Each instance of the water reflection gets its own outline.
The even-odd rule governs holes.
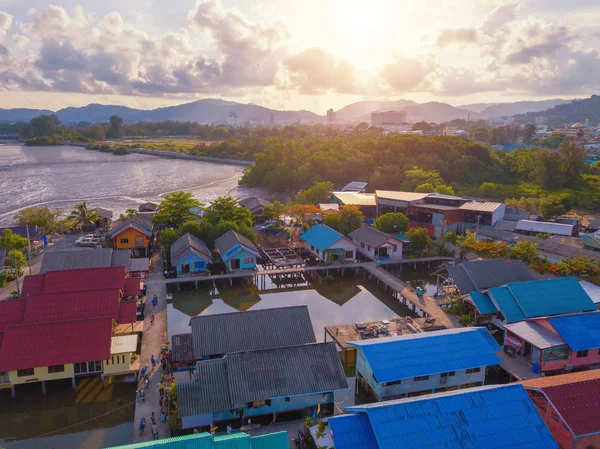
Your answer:
[[[71,389],[71,379],[47,382],[47,395],[42,394],[40,383],[19,385],[16,387],[17,397],[13,400],[9,389],[0,391],[0,446],[12,449],[55,449],[74,448],[93,449],[130,443],[132,439],[135,398],[135,384],[131,378],[107,378],[105,389],[102,388],[99,376],[79,378],[76,392]]]

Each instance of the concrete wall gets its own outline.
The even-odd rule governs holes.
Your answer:
[[[500,220],[504,219],[504,217],[506,213],[506,205],[502,203],[500,207],[499,207],[493,212],[492,217],[492,226],[498,222]]]
[[[129,371],[131,360],[131,353],[112,355],[110,359],[103,361],[103,372],[108,375],[116,373],[121,373]]]
[[[13,371],[9,372],[10,381],[12,385],[22,384],[26,383],[46,381],[70,378],[74,377],[74,368],[73,364],[66,364],[64,367],[64,372],[54,373],[48,373],[48,367],[40,367],[34,368],[34,375],[19,377],[17,371]]]
[[[356,369],[367,382],[381,401],[391,397],[402,397],[411,393],[426,391],[431,393],[438,389],[452,389],[451,387],[459,387],[464,384],[479,383],[483,385],[485,381],[486,367],[481,367],[479,372],[466,374],[466,370],[456,370],[454,376],[442,378],[440,374],[431,374],[427,380],[415,381],[414,378],[402,379],[400,384],[385,386],[377,381],[373,376],[373,372],[361,348],[357,348],[357,360]]]
[[[207,266],[209,262],[195,254],[190,254],[176,263],[175,266],[176,266],[178,275],[182,275],[182,267],[185,263],[190,265],[190,271],[186,274],[200,273],[205,271]],[[195,262],[201,263],[201,267],[195,269]]]

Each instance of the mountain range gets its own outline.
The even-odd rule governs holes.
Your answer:
[[[36,109],[0,109],[0,122],[26,122],[39,115],[55,113],[64,124],[73,124],[83,122],[92,123],[107,122],[110,116],[117,115],[121,117],[127,122],[136,122],[141,120],[156,121],[194,121],[204,123],[227,123],[231,113],[236,113],[237,122],[269,123],[270,115],[274,114],[275,123],[323,123],[325,117],[306,110],[276,110],[254,104],[246,104],[218,99],[203,99],[179,105],[147,110],[136,109],[123,106],[92,104],[81,107],[69,107],[55,111]],[[446,103],[436,102],[419,103],[402,99],[390,101],[362,101],[353,103],[336,111],[336,122],[353,123],[364,121],[369,122],[371,112],[388,109],[397,110],[403,109],[407,111],[408,119],[412,121],[445,122],[457,119],[471,119],[500,117],[526,113],[534,113],[558,106],[567,106],[572,101],[561,99],[507,103],[481,103],[456,107]]]

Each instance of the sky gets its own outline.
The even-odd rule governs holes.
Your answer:
[[[517,3],[499,0],[233,0],[58,0],[52,5],[37,0],[0,0],[0,107],[57,109],[94,103],[117,104],[146,109],[188,102],[207,97],[258,104],[277,109],[307,109],[321,114],[356,101],[406,98],[419,102],[440,101],[457,105],[590,96],[600,90],[600,0],[522,0]]]

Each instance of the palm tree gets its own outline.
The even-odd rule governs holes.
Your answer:
[[[137,214],[138,212],[138,210],[129,208],[125,212],[125,214],[120,214],[119,220],[122,221],[126,220],[126,219],[131,217]]]
[[[99,218],[95,210],[88,209],[86,201],[84,201],[76,205],[67,218],[72,221],[72,226],[73,226],[82,230],[87,226],[94,224]]]

